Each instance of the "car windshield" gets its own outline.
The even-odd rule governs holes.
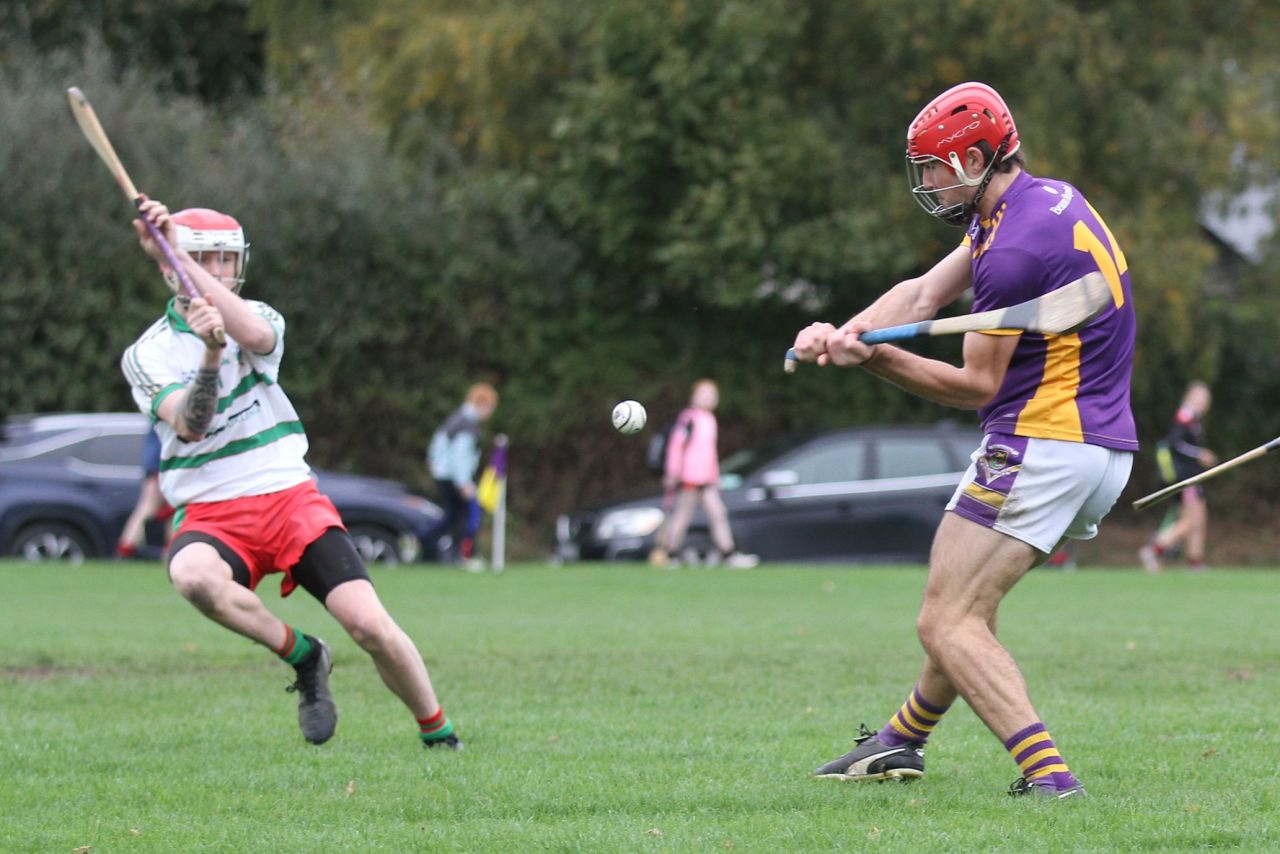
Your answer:
[[[745,478],[809,439],[809,436],[789,436],[768,441],[733,454],[720,463],[721,475],[720,487],[724,490],[731,490],[740,487]]]
[[[139,463],[143,438],[146,431],[145,416],[130,414],[87,414],[56,414],[48,418],[20,417],[10,419],[5,425],[5,441],[0,442],[0,461],[33,460],[62,461],[74,459],[93,464],[136,467]]]
[[[39,447],[41,443],[59,435],[62,431],[38,431],[33,429],[29,423],[18,421],[10,421],[4,425],[2,431],[3,436],[0,442],[0,459],[19,459],[32,456],[32,449]]]
[[[25,422],[12,420],[0,425],[0,444],[14,446],[30,442],[35,438],[39,438],[39,434],[34,434],[29,425]]]

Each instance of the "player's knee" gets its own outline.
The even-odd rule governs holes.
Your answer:
[[[375,655],[383,653],[393,648],[399,631],[393,620],[385,613],[371,613],[358,616],[344,621],[344,627],[353,640],[368,653]]]
[[[170,579],[180,595],[199,606],[206,606],[216,601],[221,589],[231,582],[216,564],[219,560],[215,554],[212,559],[200,559],[204,556],[185,554],[189,550],[185,550],[174,558],[169,568]]]
[[[932,614],[925,609],[921,609],[917,616],[916,627],[918,637],[927,654],[932,655],[938,641],[937,624]]]
[[[945,640],[948,630],[953,623],[953,618],[944,608],[926,601],[922,606],[917,616],[916,626],[918,636],[923,647],[930,656],[935,656],[940,647],[945,645]]]

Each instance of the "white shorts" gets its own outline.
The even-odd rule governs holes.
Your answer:
[[[972,463],[946,508],[958,515],[1022,541],[1045,553],[1051,553],[1063,537],[1087,540],[1097,535],[1098,523],[1108,513],[1128,481],[1135,454],[1090,444],[990,433],[971,457]]]

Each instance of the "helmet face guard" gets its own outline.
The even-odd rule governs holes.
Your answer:
[[[995,173],[995,167],[1006,155],[1005,150],[1008,144],[1008,139],[1001,141],[982,173],[976,177],[969,177],[955,152],[950,152],[948,162],[932,155],[907,158],[908,182],[914,198],[924,211],[950,225],[964,225],[972,217],[985,193],[986,188]],[[931,166],[942,166],[933,170],[935,174],[943,170],[955,176],[957,182],[941,186],[926,184],[923,173]],[[977,191],[970,200],[946,204],[941,199],[941,193],[961,189],[966,187],[976,187]]]
[[[944,161],[931,155],[906,159],[908,182],[914,199],[924,211],[950,225],[963,225],[972,215],[973,203],[963,201],[945,205],[941,198],[941,193],[977,185],[991,173],[991,163],[977,180],[968,178],[962,166]],[[956,182],[942,186],[928,185],[924,179],[924,172],[931,166],[941,166],[956,178]],[[941,170],[934,168],[934,174]]]
[[[999,163],[1017,151],[1020,145],[1015,124],[1006,104],[996,91],[983,83],[971,82],[953,87],[937,97],[920,112],[908,128],[906,157],[909,183],[913,196],[925,211],[949,224],[964,224],[976,209]],[[993,153],[981,175],[971,177],[964,171],[963,160],[966,151],[982,142]],[[971,200],[949,204],[942,203],[940,193],[966,188],[975,186],[978,190]],[[942,185],[928,184],[924,179],[924,172],[931,167],[935,176],[943,170],[955,176],[956,183]]]
[[[172,216],[176,229],[178,246],[189,253],[199,262],[205,254],[214,253],[222,260],[229,258],[234,259],[233,276],[222,280],[233,292],[238,293],[243,285],[249,256],[249,247],[240,224],[231,216],[209,209],[195,208],[179,211]],[[166,276],[171,288],[178,292],[176,277]]]

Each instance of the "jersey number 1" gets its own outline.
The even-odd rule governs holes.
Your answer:
[[[1116,309],[1122,307],[1125,300],[1121,277],[1127,270],[1127,262],[1112,233],[1103,220],[1090,205],[1089,209],[1104,232],[1109,248],[1089,227],[1083,220],[1078,220],[1075,224],[1073,231],[1075,249],[1090,254],[1109,285]]]

